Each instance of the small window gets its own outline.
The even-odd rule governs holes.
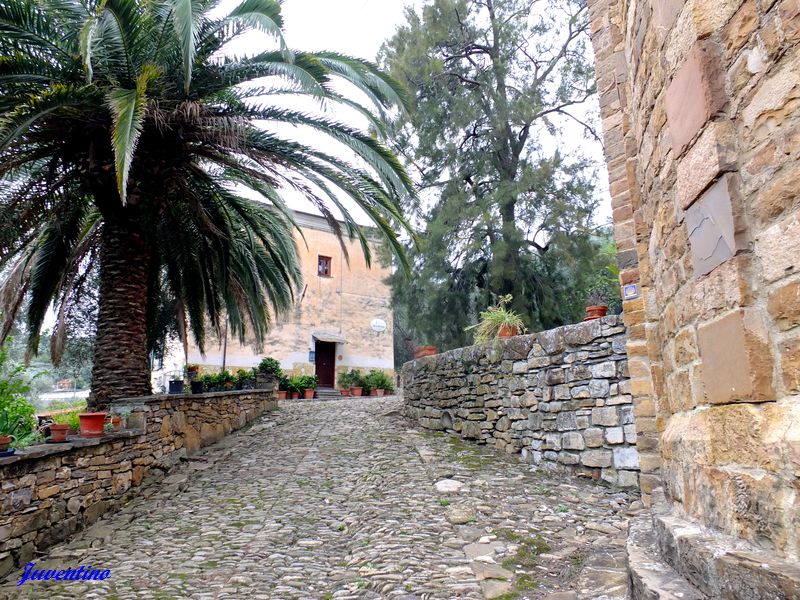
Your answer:
[[[331,277],[331,258],[326,256],[318,255],[318,275],[322,277]]]

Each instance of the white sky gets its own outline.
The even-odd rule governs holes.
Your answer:
[[[406,6],[421,7],[425,0],[284,0],[283,8],[285,40],[290,48],[307,51],[332,50],[374,61],[381,46],[404,22],[404,11]],[[598,162],[597,193],[601,200],[594,220],[598,223],[609,222],[611,213],[610,198],[607,188],[607,178],[600,144],[586,137],[579,126],[567,122],[562,148],[570,149],[582,149]],[[311,143],[327,151],[335,151],[338,145],[319,141],[320,136],[312,137],[306,132],[296,128],[291,134],[282,128],[281,133],[291,135],[306,143]],[[262,48],[253,47],[262,44],[266,47],[273,45],[260,34],[242,40],[242,44],[235,46],[235,53],[246,52],[251,53]],[[287,192],[284,196],[293,208],[310,212],[316,212],[311,204],[297,192]],[[340,110],[334,117],[353,124],[366,123],[360,117],[354,121],[342,115]],[[358,222],[369,223],[368,219],[356,209],[352,213]],[[219,7],[224,10],[236,1],[229,0]],[[590,109],[597,111],[595,98]],[[346,206],[352,206],[351,202],[345,202]]]

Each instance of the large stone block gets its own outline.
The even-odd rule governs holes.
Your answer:
[[[609,426],[616,426],[620,424],[619,413],[615,406],[611,406],[609,407],[597,407],[592,409],[592,415],[591,417],[592,425]]]
[[[773,380],[773,358],[768,332],[761,316],[753,310],[737,310],[720,319],[700,326],[698,332],[704,386],[706,399],[713,404],[750,401],[766,401],[774,399]]]
[[[680,207],[686,209],[694,203],[702,192],[722,173],[735,170],[736,166],[735,138],[732,124],[728,121],[710,122],[697,141],[678,164],[676,190]]]
[[[561,447],[566,450],[584,450],[586,446],[582,435],[577,432],[567,432],[562,435],[561,443]]]
[[[710,118],[725,106],[726,99],[719,47],[709,40],[701,40],[696,43],[675,75],[666,92],[665,107],[674,154],[678,156]]]
[[[587,450],[581,453],[581,462],[584,466],[600,468],[609,467],[612,465],[612,451],[605,449],[598,449],[594,450]]]
[[[761,273],[766,281],[773,282],[787,275],[800,271],[800,214],[796,211],[761,232],[756,237],[755,250],[761,264]]]

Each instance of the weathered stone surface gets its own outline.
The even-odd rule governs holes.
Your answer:
[[[463,483],[459,481],[450,479],[444,479],[436,482],[435,487],[436,491],[442,493],[456,493],[460,492],[463,487]]]
[[[800,281],[796,280],[788,283],[780,287],[769,295],[767,308],[776,325],[779,330],[784,331],[800,325]]]
[[[737,251],[745,246],[742,240],[737,239],[737,231],[741,231],[741,225],[736,222],[730,188],[733,179],[731,175],[725,175],[703,194],[700,199],[689,208],[686,214],[686,223],[692,254],[694,273],[696,277],[705,275],[735,255]]]

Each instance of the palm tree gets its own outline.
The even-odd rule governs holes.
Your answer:
[[[60,317],[51,344],[56,361],[63,341],[66,318],[80,299],[89,273],[99,267],[100,291],[91,405],[101,409],[112,399],[150,393],[148,349],[156,335],[151,325],[165,296],[174,299],[179,325],[187,323],[201,348],[208,328],[218,332],[225,319],[242,340],[247,329],[260,342],[270,325],[270,315],[289,309],[300,278],[290,211],[280,196],[283,189],[299,190],[323,212],[340,238],[358,239],[369,262],[369,242],[341,201],[347,196],[368,214],[402,261],[404,256],[392,225],[409,229],[398,206],[414,191],[400,163],[383,142],[386,112],[405,103],[400,86],[371,63],[332,52],[308,53],[290,51],[283,42],[280,6],[276,0],[245,0],[225,16],[213,17],[214,3],[199,0],[0,0],[0,268],[6,273],[0,296],[4,319],[0,342],[6,336],[18,312],[26,307],[30,353],[37,352],[42,322],[52,305]],[[324,111],[288,108],[286,98],[312,99],[319,107],[344,106],[368,119],[371,131],[362,131],[327,117]],[[274,39],[275,50],[231,59],[230,42],[252,28]],[[336,142],[343,151],[333,154],[285,136],[286,125],[312,130]],[[260,193],[268,202],[256,202],[240,197],[241,185]],[[344,228],[333,218],[328,203],[343,212]],[[350,85],[360,102],[342,89]]]

